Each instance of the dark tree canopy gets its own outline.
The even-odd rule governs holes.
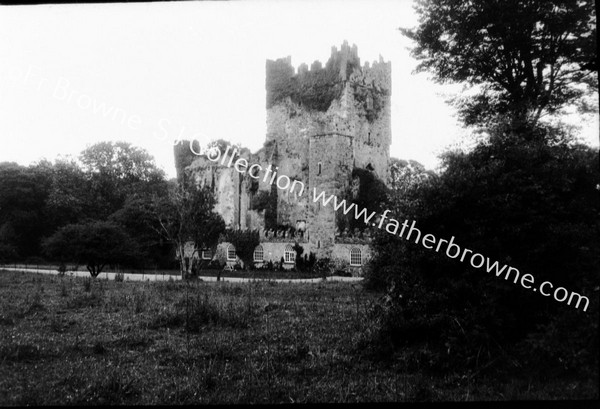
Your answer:
[[[142,257],[137,242],[127,235],[120,226],[110,222],[94,221],[85,223],[71,224],[63,227],[42,243],[45,254],[52,258],[58,259],[62,261],[74,261],[86,265],[92,277],[97,277],[107,264],[122,264],[133,265]]]
[[[50,181],[48,175],[36,166],[25,167],[17,164],[4,162],[0,164],[0,244],[5,245],[5,253],[12,256],[28,257],[35,255],[39,252],[40,237],[48,231],[47,214],[45,206],[49,193]]]
[[[421,61],[418,70],[431,72],[436,80],[442,82],[461,82],[482,86],[476,95],[457,101],[460,114],[466,125],[488,125],[502,117],[509,120],[513,129],[534,128],[543,114],[555,113],[567,105],[581,103],[583,95],[597,89],[596,15],[594,2],[579,0],[522,0],[516,1],[494,0],[466,1],[462,0],[419,0],[416,9],[421,21],[416,30],[400,29],[404,34],[417,42],[412,55]]]
[[[89,181],[89,186],[92,205],[97,218],[105,218],[122,207],[128,195],[138,193],[148,193],[154,191],[164,191],[164,172],[157,167],[152,156],[143,149],[124,142],[99,142],[84,150],[80,155],[80,159],[83,164],[83,169]]]

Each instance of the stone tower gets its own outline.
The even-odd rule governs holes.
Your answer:
[[[384,181],[388,180],[389,150],[391,139],[390,103],[391,91],[391,64],[380,59],[371,66],[367,63],[361,66],[356,45],[351,47],[345,41],[339,49],[332,47],[331,55],[325,66],[316,60],[310,68],[305,64],[300,65],[297,72],[292,66],[290,57],[266,62],[267,119],[267,144],[271,150],[277,152],[275,166],[289,176],[309,183],[307,191],[303,198],[289,198],[279,193],[277,201],[278,223],[290,223],[306,221],[308,240],[318,257],[329,257],[335,240],[336,226],[335,212],[331,206],[324,206],[313,202],[313,190],[342,198],[352,180],[351,176],[353,168],[364,168],[373,172]]]

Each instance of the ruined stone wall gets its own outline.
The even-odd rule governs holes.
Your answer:
[[[332,202],[323,207],[322,200],[314,203],[313,198],[315,188],[317,196],[324,191],[327,199],[330,195],[342,196],[343,192],[347,189],[351,179],[353,146],[353,138],[347,135],[333,134],[324,134],[310,137],[309,185],[310,210],[308,214],[308,231],[310,242],[315,248],[317,257],[329,257],[333,246],[336,228],[336,218]]]
[[[246,223],[246,218],[244,210],[248,208],[248,195],[246,189],[239,189],[242,182],[242,175],[233,168],[210,161],[205,156],[196,156],[193,162],[186,169],[187,177],[199,186],[209,186],[213,188],[216,198],[216,202],[215,210],[222,216],[227,227],[237,227]]]

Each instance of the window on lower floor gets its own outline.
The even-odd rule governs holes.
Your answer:
[[[284,262],[287,263],[294,263],[295,261],[296,253],[291,245],[287,245],[285,249],[284,256]]]
[[[254,262],[263,262],[264,260],[264,251],[262,246],[260,244],[259,247],[258,245],[254,251],[254,255],[253,258]]]
[[[350,251],[350,265],[353,266],[361,266],[362,264],[362,254],[360,249],[358,248],[352,248]]]
[[[236,260],[236,250],[234,246],[233,245],[229,245],[227,249],[227,259],[228,261],[232,261]]]

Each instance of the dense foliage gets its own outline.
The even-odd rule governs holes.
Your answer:
[[[526,137],[544,115],[556,113],[569,104],[577,104],[585,108],[585,95],[597,88],[596,13],[594,2],[577,0],[528,0],[520,1],[486,0],[470,2],[459,0],[420,0],[416,8],[420,18],[420,24],[416,30],[401,29],[403,33],[417,42],[412,55],[421,60],[419,70],[431,72],[439,82],[462,82],[479,87],[473,95],[456,100],[459,113],[466,124],[486,125],[500,118],[509,118],[515,130],[520,129],[521,137]]]
[[[52,236],[68,225],[95,227],[95,222],[110,222],[112,226],[117,225],[125,235],[131,239],[131,245],[147,256],[139,266],[159,266],[171,268],[174,257],[173,246],[156,232],[149,216],[153,197],[168,197],[168,186],[163,171],[156,166],[152,157],[142,149],[123,142],[100,142],[85,149],[81,154],[78,161],[69,158],[56,160],[53,164],[45,159],[31,166],[22,166],[12,163],[0,163],[0,261],[20,261],[38,259],[42,256],[66,257],[65,261],[76,261],[68,258],[69,253],[42,252],[41,243],[43,238]]]
[[[409,241],[404,241],[384,232],[377,237],[375,245],[377,251],[368,280],[370,286],[380,288],[391,284],[383,327],[394,343],[427,342],[438,355],[438,361],[448,365],[464,364],[475,366],[478,353],[493,354],[514,343],[524,343],[543,326],[557,326],[555,337],[568,336],[578,349],[554,355],[552,362],[558,365],[559,359],[573,365],[581,360],[575,354],[583,354],[589,359],[597,359],[586,346],[597,343],[597,325],[598,303],[595,295],[600,258],[596,249],[600,247],[598,193],[595,188],[600,176],[597,164],[597,152],[585,146],[560,144],[551,146],[542,142],[519,143],[515,140],[497,139],[466,154],[446,154],[445,170],[440,177],[399,197],[394,210],[399,219],[416,220],[419,230],[446,239],[454,236],[461,247],[470,249],[534,275],[538,284],[546,280],[589,297],[591,301],[587,314],[488,274]],[[552,336],[547,342],[558,342]]]
[[[61,228],[43,242],[43,252],[53,259],[75,261],[86,266],[92,277],[97,277],[108,264],[115,265],[119,264],[133,266],[140,262],[144,254],[139,250],[137,242],[127,235],[121,227],[113,223],[100,221],[93,221],[84,223],[70,224]]]
[[[352,171],[351,178],[351,184],[346,191],[343,198],[349,206],[353,202],[360,211],[366,208],[369,215],[372,212],[380,213],[385,209],[385,205],[388,199],[388,190],[384,182],[373,172],[367,169],[356,168]],[[362,231],[371,226],[366,226],[362,217],[356,219],[354,210],[345,214],[342,206],[336,212],[336,224],[341,232],[347,229],[352,232],[356,229]]]
[[[268,81],[267,92],[267,108],[271,107],[277,103],[284,100],[289,97],[292,101],[309,109],[320,111],[327,111],[332,101],[340,96],[343,90],[344,85],[339,73],[339,65],[334,63],[331,59],[324,69],[319,65],[313,65],[311,70],[301,74],[295,75],[294,68],[284,60],[267,61],[267,77]]]
[[[542,116],[556,114],[571,104],[582,104],[596,96],[595,10],[592,2],[531,0],[512,2],[489,0],[478,2],[444,1],[419,1],[420,26],[414,31],[403,31],[416,41],[415,56],[421,60],[420,69],[430,71],[438,81],[456,81],[479,87],[475,96],[461,98],[456,105],[465,125],[480,125],[487,135],[469,152],[446,152],[440,175],[414,179],[410,173],[395,172],[394,195],[389,207],[397,220],[415,220],[422,233],[449,240],[452,236],[459,245],[533,275],[537,284],[547,281],[590,298],[587,313],[525,288],[422,246],[380,231],[374,243],[375,253],[366,282],[368,287],[386,289],[386,295],[375,311],[384,344],[394,347],[419,346],[423,354],[411,358],[425,368],[441,370],[468,369],[478,374],[494,369],[547,377],[577,373],[581,376],[598,377],[598,291],[597,272],[600,267],[600,223],[598,150],[576,143],[569,128],[549,125]]]

